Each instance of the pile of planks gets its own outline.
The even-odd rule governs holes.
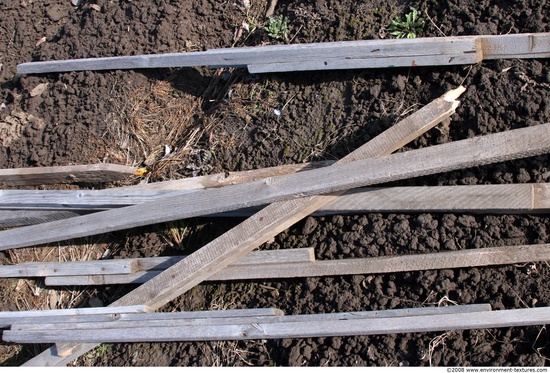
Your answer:
[[[312,214],[351,213],[378,211],[463,211],[527,213],[548,211],[550,204],[548,185],[542,184],[393,188],[364,188],[381,183],[538,155],[550,152],[550,123],[394,154],[400,148],[451,116],[459,105],[458,97],[466,90],[461,86],[428,104],[334,164],[295,165],[224,175],[218,175],[132,187],[92,191],[3,190],[0,194],[0,207],[7,215],[0,215],[0,226],[10,228],[0,232],[0,250],[8,250],[197,216],[249,216],[245,221],[187,257],[152,258],[72,263],[28,263],[0,268],[0,277],[45,277],[48,285],[67,285],[137,283],[143,284],[104,309],[113,320],[93,321],[86,315],[74,316],[71,322],[55,321],[47,314],[30,322],[4,321],[4,340],[22,343],[58,343],[26,365],[64,365],[102,342],[239,339],[355,335],[547,324],[550,320],[550,308],[492,311],[485,305],[395,310],[346,314],[283,316],[279,310],[240,310],[217,315],[180,314],[169,316],[154,311],[203,281],[310,276],[328,276],[506,264],[550,260],[550,245],[488,248],[405,256],[317,261],[311,248],[251,253],[254,249],[304,217]],[[529,34],[519,36],[450,38],[447,44],[458,48],[451,57],[443,52],[439,40],[423,40],[434,48],[425,48],[433,57],[412,61],[445,60],[448,64],[460,58],[467,59],[459,63],[475,63],[483,59],[510,55],[510,47],[524,57],[549,57],[549,34]],[[352,53],[369,49],[352,44],[285,46],[285,50],[308,58],[291,63],[307,69],[363,67],[357,63],[369,58]],[[160,67],[160,62],[175,67],[177,55],[146,57],[32,63],[21,66],[20,72],[66,71],[62,69]],[[213,60],[213,55],[235,66],[247,66],[250,71],[284,71],[285,62],[258,59],[279,56],[279,47],[259,51],[254,49],[189,53],[187,64]],[[377,43],[378,50],[369,44],[371,54],[395,55],[403,52],[403,42]],[[321,50],[345,52],[339,60],[327,61]],[[133,307],[140,309],[137,315],[121,314],[119,307]],[[73,168],[65,179],[82,180]],[[135,170],[126,169],[119,175],[127,175]],[[410,55],[402,59],[411,66]]]

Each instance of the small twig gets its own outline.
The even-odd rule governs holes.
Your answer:
[[[426,16],[435,28],[441,33],[443,37],[446,37],[446,35],[435,23],[429,15],[426,8],[425,12]]]

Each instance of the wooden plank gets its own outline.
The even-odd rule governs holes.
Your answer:
[[[100,212],[83,216],[0,232],[0,250],[4,250],[87,236],[219,212],[294,198],[319,194],[327,194],[363,186],[421,176],[538,155],[550,152],[550,143],[546,140],[550,134],[550,123],[518,129],[396,154],[344,163],[340,163],[324,168],[231,186],[220,189],[209,189],[184,195],[176,199],[172,198],[160,199],[148,203]]]
[[[135,167],[113,164],[102,163],[102,164],[81,165],[67,166],[3,169],[0,170],[0,183],[5,183],[8,185],[30,185],[53,184],[76,183],[87,182],[91,183],[100,182],[109,182],[123,179],[134,174],[137,171]]]
[[[211,242],[184,260],[166,270],[161,274],[120,299],[111,305],[134,304],[146,304],[157,308],[185,292],[273,237],[296,222],[334,199],[337,195],[302,198],[285,202],[271,204],[255,215]],[[464,91],[463,86],[449,92],[412,114],[350,154],[339,162],[347,162],[358,159],[390,154],[452,115],[459,103],[457,99]],[[64,365],[98,345],[93,343],[87,344],[66,344],[52,347],[25,364],[29,366],[37,365],[50,366]]]
[[[235,318],[271,317],[285,315],[281,309],[271,308],[235,309],[223,310],[195,311],[165,313],[117,313],[110,310],[116,307],[106,307],[110,313],[94,314],[65,315],[49,316],[44,316],[25,318],[4,318],[0,327],[5,327],[19,328],[15,325],[34,325],[40,329],[40,325],[55,324],[88,323],[106,323],[116,321],[128,321],[128,322],[156,320],[161,318],[167,320],[173,319],[204,320],[211,322],[216,319]]]
[[[541,307],[467,313],[453,313],[451,318],[448,314],[423,315],[400,317],[333,320],[303,320],[299,322],[286,322],[284,315],[279,323],[250,323],[227,325],[209,325],[170,327],[109,329],[94,329],[83,332],[79,330],[61,330],[5,331],[2,338],[6,341],[20,343],[49,343],[57,341],[93,343],[106,342],[112,343],[131,342],[199,341],[271,339],[324,337],[405,333],[414,333],[459,330],[544,325],[550,323],[550,307]]]
[[[194,52],[83,59],[24,63],[17,66],[18,74],[31,74],[89,70],[162,68],[199,66],[222,67],[249,67],[250,72],[289,71],[288,67],[281,69],[288,61],[296,61],[298,70],[332,68],[359,68],[438,65],[465,64],[478,63],[481,59],[510,58],[548,58],[550,53],[549,32],[548,33],[484,36],[462,36],[403,39],[371,40],[267,46],[209,50],[205,52]]]
[[[0,229],[4,229],[24,226],[43,223],[73,217],[80,215],[80,212],[62,210],[52,211],[45,210],[43,211],[15,210],[0,210]]]
[[[223,173],[173,180],[151,183],[141,184],[125,187],[115,188],[119,190],[195,190],[200,189],[221,187],[231,185],[239,184],[269,177],[279,176],[304,171],[325,167],[335,163],[334,161],[321,161],[308,163],[284,165],[259,169]]]
[[[72,317],[86,315],[109,315],[127,313],[145,313],[151,311],[150,307],[142,305],[132,305],[128,306],[104,307],[84,308],[66,309],[44,310],[12,311],[0,312],[0,327],[7,327],[16,323],[26,322],[25,323],[37,322],[41,319],[47,318],[64,317]]]
[[[411,56],[419,60],[426,56],[438,56],[442,54],[448,55],[445,65],[451,57],[459,58],[464,54],[471,56],[467,63],[475,63],[480,61],[480,53],[477,36],[461,36],[463,37],[368,40],[286,45],[217,49],[201,52],[174,53],[164,54],[82,59],[59,61],[52,61],[24,63],[17,66],[18,74],[30,74],[90,70],[129,69],[205,66],[218,68],[223,67],[245,67],[249,65],[268,64],[274,64],[291,60],[303,61],[333,59],[336,55],[344,59],[361,59],[368,58],[382,60],[386,60],[386,66],[397,66],[392,61],[399,57]],[[403,66],[411,66],[411,60],[407,60]]]
[[[273,263],[266,265],[261,265],[245,270],[232,264],[210,277],[207,281],[247,280],[262,279],[330,276],[390,273],[438,269],[459,268],[504,265],[520,263],[550,261],[550,245],[546,244],[536,245],[510,246],[421,254],[380,257],[327,260],[297,263]],[[124,284],[138,284],[146,282],[163,272],[161,270],[148,270],[125,275],[85,276],[45,277],[46,286],[78,286]]]
[[[7,277],[43,277],[50,276],[54,277],[98,275],[115,275],[135,273],[139,271],[156,270],[163,270],[182,260],[185,256],[138,258],[59,262],[28,262],[15,265],[0,265],[0,278]],[[313,248],[299,248],[293,249],[252,252],[232,264],[243,270],[249,270],[245,267],[262,265],[273,263],[293,263],[310,262],[314,260]]]
[[[465,313],[483,312],[492,310],[490,304],[476,304],[472,305],[462,305],[443,307],[433,307],[400,309],[319,314],[313,315],[271,315],[267,317],[263,315],[217,318],[191,318],[180,312],[143,314],[143,318],[134,316],[132,320],[115,320],[104,322],[82,322],[54,323],[42,323],[14,324],[10,330],[77,330],[123,328],[169,326],[174,327],[196,325],[222,325],[247,323],[272,323],[284,321],[286,322],[319,321],[347,319],[347,320],[414,316],[423,315]]]
[[[522,58],[550,58],[550,33],[537,33],[533,34],[515,34],[492,36],[480,36],[483,55],[483,59],[499,59]]]
[[[550,201],[547,191],[549,187],[543,184],[503,184],[501,185],[466,185],[377,188],[359,188],[348,192],[317,211],[313,215],[320,216],[324,215],[398,211],[403,212],[459,212],[482,213],[530,213],[538,211],[547,212]],[[16,190],[7,190],[0,194],[0,208],[49,209],[58,209],[62,211],[72,208],[89,211],[115,208],[144,203],[163,198],[176,198],[192,191],[138,190],[126,191],[117,189],[90,191],[58,191],[40,190],[36,191]],[[222,212],[209,216],[248,217],[259,211],[262,207],[256,206],[251,208]],[[535,204],[535,192],[538,196]]]

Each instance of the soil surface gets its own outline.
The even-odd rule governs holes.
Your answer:
[[[390,21],[416,7],[425,21],[421,36],[500,34],[549,31],[550,2],[529,0],[499,1],[376,1],[332,0],[279,1],[274,14],[289,19],[289,35],[278,40],[267,36],[266,1],[174,0],[84,0],[74,7],[70,0],[0,0],[0,54],[2,105],[0,109],[0,168],[79,164],[107,162],[150,167],[149,181],[310,161],[341,158],[405,116],[460,84],[468,87],[449,127],[439,126],[406,146],[404,151],[486,134],[550,122],[550,66],[548,60],[489,60],[474,66],[440,67],[251,75],[240,69],[210,70],[203,67],[133,71],[79,72],[17,77],[16,64],[29,61],[202,50],[235,46],[387,38]],[[114,344],[78,359],[76,365],[119,366],[302,366],[415,366],[424,365],[544,366],[550,357],[548,330],[539,326],[433,333],[212,343],[152,343]],[[495,309],[550,306],[549,263],[527,263],[523,265],[269,281],[210,283],[198,286],[164,307],[164,311],[260,307],[278,307],[288,314],[301,314],[390,309],[431,305],[489,303]],[[314,247],[318,259],[363,257],[524,244],[550,243],[550,217],[544,215],[391,214],[372,213],[367,215],[310,217],[282,233],[260,249]],[[240,222],[234,219],[192,219],[178,223],[183,236],[175,240],[166,224],[114,233],[108,236],[114,258],[190,253]],[[550,182],[550,156],[541,156],[405,181],[392,185],[446,185]],[[132,289],[128,286],[109,286],[98,289],[98,298],[106,305]],[[158,161],[165,144],[175,149],[171,163]],[[169,126],[182,126],[178,136],[154,138]],[[24,349],[24,358],[31,358],[30,349]],[[149,120],[154,114],[164,122]],[[135,135],[140,128],[146,136]]]

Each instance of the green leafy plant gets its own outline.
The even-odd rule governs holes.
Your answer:
[[[277,39],[288,40],[289,34],[290,34],[289,21],[287,18],[282,15],[278,17],[269,17],[268,25],[265,30],[270,38]]]
[[[405,15],[405,20],[402,20],[401,17],[398,17],[391,22],[388,28],[389,33],[398,38],[416,38],[418,34],[423,32],[424,20],[419,17],[419,12],[415,8],[411,8],[411,12]]]

